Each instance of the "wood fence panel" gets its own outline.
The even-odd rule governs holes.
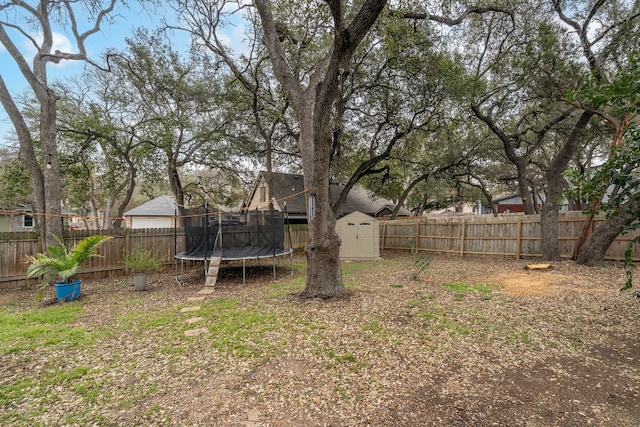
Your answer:
[[[400,221],[382,221],[383,227],[380,234],[381,246],[385,249],[403,249],[410,250],[415,248],[419,250],[426,246],[426,243],[423,243],[419,240],[415,239],[416,222]],[[392,225],[386,230],[384,224],[388,223]]]
[[[0,240],[0,288],[5,277],[17,286],[29,283],[25,276],[27,267],[25,254],[35,254],[40,251],[39,242],[35,233],[0,233],[2,240]],[[36,280],[30,282],[36,283]]]
[[[288,230],[285,231],[285,248],[292,248],[296,251],[304,250],[308,240],[308,229],[306,224],[295,224],[293,225],[287,225]]]
[[[111,239],[102,244],[99,250],[100,257],[91,258],[81,266],[78,276],[84,279],[121,276],[126,273],[122,264],[123,255],[135,248],[152,249],[163,261],[166,266],[173,264],[176,251],[173,246],[178,247],[178,252],[184,251],[185,239],[183,232],[169,229],[134,229],[95,231],[77,230],[66,232],[64,240],[67,247],[71,247],[77,242],[88,236],[98,234],[111,235]],[[41,251],[36,233],[0,233],[0,288],[7,288],[37,283],[36,279],[26,280],[27,265],[25,259],[25,255],[34,255]]]
[[[518,259],[541,256],[541,232],[539,215],[513,215],[497,218],[488,215],[480,217],[464,217],[429,219],[404,219],[380,222],[380,249],[416,251],[464,255],[469,254],[477,255],[512,256]],[[161,257],[167,267],[175,263],[175,253],[184,252],[186,238],[183,231],[171,229],[126,229],[101,232],[114,237],[100,247],[101,257],[92,259],[82,266],[80,277],[87,278],[113,277],[126,274],[122,265],[123,255],[135,248],[152,249]],[[0,289],[38,283],[35,279],[28,281],[25,276],[27,267],[25,254],[34,255],[41,251],[36,233],[0,233]],[[584,224],[584,216],[579,213],[561,213],[558,225],[559,242],[562,258],[569,259],[572,255],[574,246]],[[308,230],[306,225],[288,225],[289,235],[285,235],[285,247],[290,247],[297,251],[304,250],[308,240]],[[640,234],[640,230],[626,235],[619,236],[606,253],[605,260],[622,260],[630,241]],[[69,247],[86,236],[98,233],[94,231],[72,231],[65,234],[65,242]],[[640,260],[640,244],[634,243],[632,255],[635,262]],[[594,219],[594,229],[605,220],[601,217]]]
[[[430,252],[445,253],[494,255],[532,258],[541,256],[541,228],[539,215],[514,215],[496,218],[488,215],[483,217],[425,218],[415,218],[381,222],[380,245],[382,249],[416,250]],[[561,256],[566,259],[571,259],[575,243],[582,230],[586,217],[579,212],[562,212],[558,224],[558,240]],[[605,256],[605,260],[622,260],[629,242],[640,233],[636,232],[619,236],[610,247]],[[633,247],[633,260],[640,260],[640,244],[636,243]],[[601,217],[594,221],[594,228],[605,220]]]
[[[539,215],[534,215],[535,219],[522,220],[521,246],[520,251],[522,257],[536,257],[541,256],[541,231]]]

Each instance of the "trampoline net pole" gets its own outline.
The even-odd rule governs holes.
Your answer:
[[[269,204],[269,212],[271,217],[272,241],[272,249],[273,257],[272,261],[273,277],[275,280],[276,276],[276,267],[275,263],[276,255],[276,221],[273,202]]]
[[[284,222],[286,226],[287,230],[289,245],[290,253],[291,275],[293,275],[293,245],[291,235],[291,224],[289,223],[289,219],[286,202],[285,200],[284,205]]]
[[[178,268],[177,247],[177,220],[178,222],[177,208],[174,208],[173,229],[173,234],[174,240],[173,251],[174,273],[175,280],[181,285],[181,278],[178,277]]]

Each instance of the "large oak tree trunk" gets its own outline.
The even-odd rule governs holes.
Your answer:
[[[326,151],[332,148],[331,137],[328,126],[323,126],[320,122],[324,119],[315,115],[311,118],[316,122],[308,127],[314,129],[313,135],[314,141],[310,146],[314,148],[314,155],[307,157],[314,160],[303,162],[305,181],[306,187],[311,190],[309,197],[315,199],[315,212],[308,212],[309,234],[309,240],[305,249],[308,264],[306,286],[301,296],[312,298],[322,298],[339,297],[345,293],[339,256],[339,240],[335,230],[336,218],[331,206],[329,186],[330,177],[329,172],[330,153]]]
[[[329,199],[329,180],[331,156],[333,145],[330,123],[335,101],[339,94],[339,74],[348,68],[353,53],[373,24],[386,4],[386,0],[365,0],[347,26],[344,20],[344,3],[339,0],[326,0],[334,22],[334,40],[331,47],[317,64],[305,88],[289,63],[277,32],[270,2],[266,0],[254,0],[259,12],[264,34],[263,41],[268,49],[274,72],[286,95],[299,122],[300,134],[298,144],[301,154],[307,197],[315,199],[315,216],[308,212],[309,228],[309,239],[306,249],[308,265],[307,281],[302,296],[327,298],[341,296],[345,291],[342,279],[339,255],[339,242],[335,229],[336,219]]]
[[[541,210],[541,240],[542,258],[545,260],[560,260],[561,256],[558,243],[558,213],[559,207],[557,202],[562,196],[562,192],[564,184],[563,172],[565,171],[569,162],[575,153],[577,148],[580,135],[586,127],[593,115],[591,112],[584,111],[577,122],[564,145],[554,158],[546,171],[547,189],[546,199]]]
[[[53,236],[62,238],[61,193],[61,187],[57,143],[57,105],[56,107],[57,98],[52,89],[46,89],[46,99],[41,99],[40,128],[40,136],[42,145],[44,185],[44,192],[45,218],[45,228],[40,231],[47,246],[58,244]]]
[[[30,173],[32,189],[32,208],[36,225],[40,236],[41,250],[46,250],[46,246],[57,244],[52,235],[62,237],[62,225],[60,195],[60,185],[56,133],[56,97],[53,91],[45,89],[38,92],[41,101],[40,122],[40,128],[41,156],[39,161],[34,148],[35,144],[31,133],[22,115],[13,101],[4,81],[0,78],[0,100],[12,123],[18,137],[21,156]]]
[[[24,119],[12,99],[8,89],[0,75],[0,101],[12,122],[18,138],[20,154],[26,166],[29,171],[33,193],[33,212],[45,212],[44,195],[44,177],[36,156],[33,138]],[[44,216],[37,215],[34,219],[39,230],[44,230],[46,226]],[[43,238],[40,243],[44,246],[46,243]]]
[[[577,258],[577,263],[591,266],[601,261],[610,245],[622,231],[623,227],[631,223],[637,217],[636,212],[640,210],[640,200],[632,199],[621,207],[619,214],[614,216],[597,226],[594,231],[585,242]]]
[[[523,209],[525,215],[532,215],[536,213],[536,210],[532,195],[531,189],[529,187],[529,182],[527,176],[527,170],[528,158],[516,158],[514,155],[511,160],[516,167],[517,172],[518,190],[522,201]]]
[[[557,203],[551,201],[543,204],[541,211],[541,244],[542,258],[545,260],[560,260],[561,256],[558,243],[558,218],[559,216]]]

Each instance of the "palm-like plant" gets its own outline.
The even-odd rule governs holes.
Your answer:
[[[56,236],[54,236],[59,246],[49,246],[47,250],[47,254],[40,253],[33,256],[27,255],[27,261],[29,264],[27,271],[27,278],[45,276],[46,279],[56,278],[67,283],[71,282],[73,277],[78,271],[80,265],[90,257],[98,256],[97,250],[98,246],[111,237],[100,235],[92,235],[76,243],[71,250],[68,251],[61,239]],[[46,286],[50,283],[44,283],[43,286]]]

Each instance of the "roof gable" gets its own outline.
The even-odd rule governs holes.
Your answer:
[[[177,208],[174,197],[167,195],[161,195],[143,204],[124,213],[124,216],[174,216]]]
[[[364,220],[364,219],[377,222],[379,220],[378,219],[370,215],[357,210],[354,211],[349,213],[342,217],[337,221],[342,222],[343,222],[351,220],[360,219]]]
[[[276,199],[282,206],[286,202],[287,210],[290,213],[301,213],[306,215],[306,204],[304,192],[304,180],[302,175],[282,173],[278,172],[272,172],[273,189],[273,193],[272,197]],[[266,178],[267,172],[263,171],[259,174],[249,199],[250,203],[255,197],[258,190],[262,185],[266,185],[267,180]]]

